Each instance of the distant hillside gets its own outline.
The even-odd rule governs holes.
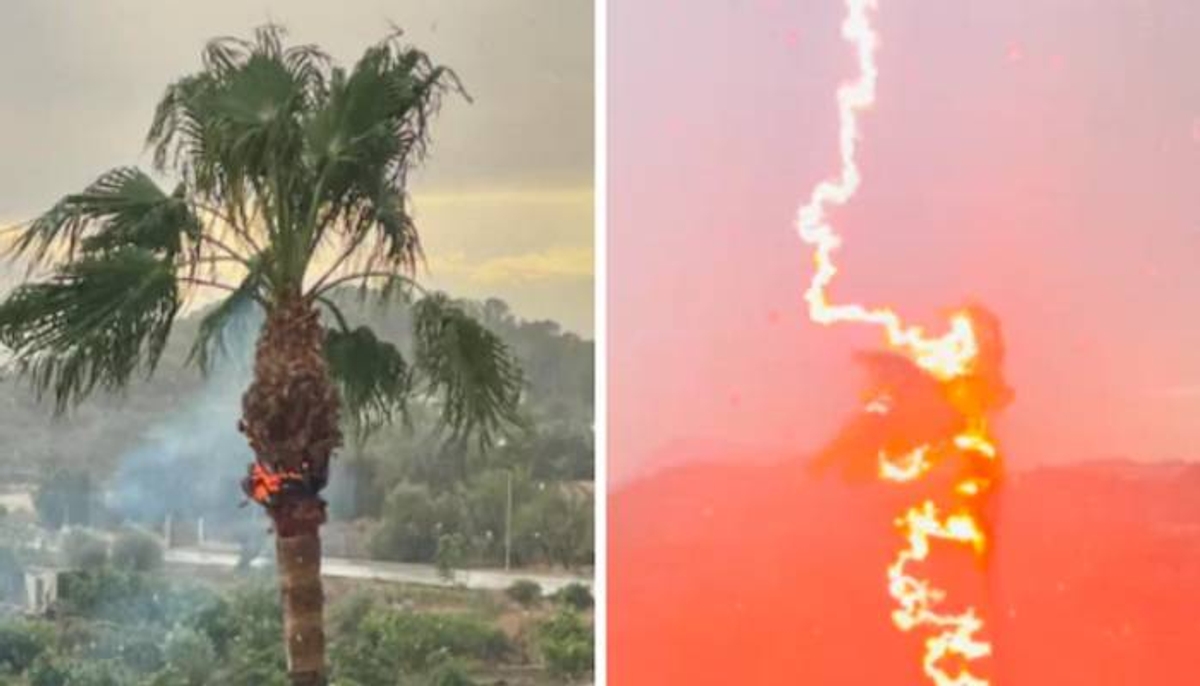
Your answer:
[[[918,641],[892,628],[884,571],[898,544],[891,521],[916,494],[886,485],[848,486],[835,480],[813,479],[799,460],[747,464],[730,455],[713,464],[689,464],[629,483],[610,495],[608,533],[610,672],[613,682],[633,686],[673,683],[701,686],[736,683],[921,684]],[[960,558],[934,575],[950,582],[958,595],[982,606],[998,655],[988,669],[995,683],[1028,686],[1171,684],[1200,667],[1196,618],[1200,616],[1200,464],[1149,465],[1106,463],[1034,470],[1008,479],[993,514],[998,531],[987,576],[978,575],[976,564]]]
[[[24,379],[9,377],[0,379],[0,478],[11,479],[61,466],[84,467],[100,477],[111,473],[122,456],[135,449],[155,427],[180,408],[194,401],[207,385],[197,370],[185,364],[199,318],[195,314],[178,322],[162,361],[153,378],[139,380],[120,396],[99,393],[61,418],[52,418],[52,401],[36,402]],[[591,426],[594,343],[562,330],[555,322],[521,320],[500,300],[469,304],[481,319],[508,342],[522,362],[528,381],[527,411],[540,418]],[[363,304],[354,293],[347,292],[338,297],[353,325],[364,322],[405,349],[411,349],[407,309],[399,304],[383,306]],[[249,358],[253,330],[229,354],[243,363]],[[232,418],[224,417],[214,421],[234,421],[237,407]],[[237,391],[231,397],[236,406]]]

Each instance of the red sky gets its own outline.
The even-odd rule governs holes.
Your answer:
[[[845,240],[834,297],[892,305],[907,317],[939,329],[943,310],[973,300],[985,304],[1003,319],[1009,353],[1008,376],[1018,396],[997,427],[1004,449],[1017,466],[1116,456],[1147,460],[1200,458],[1200,202],[1200,42],[1200,4],[1187,0],[1013,0],[967,3],[948,0],[881,0],[877,23],[883,39],[879,104],[865,119],[861,159],[866,183],[850,207],[832,217]],[[800,295],[809,277],[809,256],[791,227],[795,208],[817,180],[836,170],[834,90],[854,73],[850,53],[838,35],[841,2],[609,0],[609,192],[610,472],[617,482],[658,467],[657,453],[719,455],[724,444],[804,452],[830,438],[860,389],[850,351],[878,344],[871,329],[819,329],[806,321]]]

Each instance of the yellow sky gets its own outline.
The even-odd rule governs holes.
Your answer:
[[[413,194],[416,217],[425,242],[429,282],[469,297],[499,295],[510,301],[516,311],[530,318],[554,318],[571,330],[590,336],[592,329],[594,261],[592,234],[593,194],[590,188],[557,190],[447,193],[441,192],[422,194],[419,188]]]

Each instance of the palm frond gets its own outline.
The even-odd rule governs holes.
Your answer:
[[[341,308],[332,298],[325,296],[317,296],[316,301],[325,307],[328,312],[333,316],[339,328],[343,332],[349,332],[350,328],[347,318]]]
[[[151,372],[160,358],[180,305],[173,263],[143,248],[125,247],[108,252],[86,256],[61,268],[49,281],[18,286],[0,306],[0,342],[12,351],[19,369],[29,376],[38,395],[53,392],[59,412],[89,394],[97,385],[110,390],[124,387],[138,368]]]
[[[236,220],[251,214],[262,217],[273,251],[266,271],[279,293],[300,289],[315,253],[324,245],[350,246],[365,259],[366,270],[414,274],[422,258],[419,236],[407,204],[406,179],[408,171],[422,160],[429,137],[429,124],[447,91],[465,93],[453,71],[434,63],[424,52],[401,44],[398,32],[368,49],[350,70],[334,67],[328,57],[312,45],[285,46],[283,29],[269,24],[249,39],[221,38],[210,42],[203,54],[203,70],[171,85],[161,99],[147,138],[159,169],[176,172],[196,197]],[[244,212],[248,203],[256,212]]]
[[[331,76],[328,96],[309,120],[305,129],[307,147],[315,175],[322,179],[322,193],[312,200],[328,208],[313,237],[317,242],[329,226],[353,236],[366,231],[378,232],[372,245],[393,268],[414,269],[420,256],[420,245],[414,225],[406,208],[405,188],[407,171],[422,159],[428,139],[428,124],[447,90],[464,91],[451,70],[434,64],[424,52],[401,45],[396,34],[367,51],[349,74],[336,69]],[[337,223],[330,221],[340,215],[344,221]]]
[[[360,214],[358,224],[362,226],[373,226],[377,232],[376,239],[369,249],[373,251],[372,261],[377,261],[409,274],[414,273],[424,257],[418,230],[408,210],[407,197],[404,191],[390,185],[379,185],[372,189],[365,183],[363,188],[368,190],[358,210]]]
[[[187,204],[182,187],[168,196],[146,173],[131,167],[121,167],[105,173],[82,192],[66,196],[50,210],[28,225],[14,243],[14,250],[19,255],[31,257],[34,264],[44,263],[47,257],[73,260],[78,255],[100,253],[130,247],[140,248],[164,257],[174,257],[189,244],[194,245],[202,226]]]
[[[274,193],[276,206],[294,201],[289,188],[267,188],[272,180],[278,187],[281,176],[303,176],[301,123],[316,100],[324,96],[325,84],[322,68],[329,58],[313,46],[283,47],[284,29],[270,24],[257,30],[253,41],[227,37],[211,41],[204,52],[204,70],[180,80],[168,88],[158,106],[146,142],[154,149],[156,165],[162,170],[171,167],[207,198],[244,198],[253,192]]]
[[[412,388],[412,372],[402,353],[393,345],[376,337],[372,330],[364,326],[351,330],[340,327],[326,331],[326,353],[331,375],[340,387],[342,403],[360,434],[365,434],[390,421],[397,414],[406,415],[406,402]]]
[[[259,304],[261,292],[265,284],[260,260],[252,265],[252,267],[239,286],[216,306],[202,317],[187,362],[197,364],[203,374],[210,373],[216,360],[228,355],[226,336],[230,327],[236,324],[246,313]]]
[[[442,294],[433,294],[420,299],[414,306],[414,330],[416,345],[416,369],[419,379],[440,405],[440,423],[458,438],[474,433],[482,447],[489,447],[500,432],[522,423],[517,409],[523,386],[523,378],[517,361],[501,339],[468,315],[461,307]]]

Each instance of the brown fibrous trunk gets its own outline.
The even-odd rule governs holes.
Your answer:
[[[323,591],[320,576],[320,526],[325,522],[325,504],[319,494],[327,481],[329,460],[342,439],[338,424],[339,397],[328,370],[324,349],[324,332],[315,309],[299,296],[285,300],[269,310],[257,345],[253,381],[243,397],[242,429],[258,461],[276,471],[298,473],[304,478],[290,483],[265,504],[274,523],[285,641],[291,684],[310,686],[326,684],[325,639],[323,628]]]
[[[320,563],[321,547],[319,535],[315,530],[310,534],[277,537],[276,543],[278,571],[283,611],[283,626],[288,658],[288,668],[292,683],[319,686],[325,684],[325,638],[323,628],[323,590],[320,577]]]

